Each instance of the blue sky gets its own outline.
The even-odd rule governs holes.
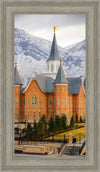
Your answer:
[[[17,28],[22,29],[35,36],[39,37],[52,41],[53,35],[53,27],[56,26],[56,36],[58,45],[62,46],[60,47],[65,47],[72,44],[79,42],[85,39],[86,37],[86,18],[85,14],[64,14],[52,15],[46,14],[48,15],[43,14],[39,15],[33,14],[35,15],[27,14],[16,14],[14,18],[15,26]]]

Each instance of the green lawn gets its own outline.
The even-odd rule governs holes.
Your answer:
[[[81,126],[85,126],[87,124],[83,123],[75,123],[75,125]]]
[[[72,130],[64,132],[65,133],[58,134],[54,136],[54,139],[59,139],[57,138],[62,139],[64,138],[64,134],[67,139],[70,133],[71,133],[73,138],[76,138],[76,141],[79,141],[80,139],[84,139],[86,134],[85,128],[85,124],[84,127],[77,129]],[[52,139],[52,137],[48,137],[47,139]],[[79,137],[79,134],[81,134],[81,137]]]

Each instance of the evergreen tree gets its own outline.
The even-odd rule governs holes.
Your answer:
[[[78,122],[78,115],[76,113],[76,122]]]
[[[32,132],[32,128],[30,123],[28,123],[26,131],[27,136],[30,137],[31,137]]]
[[[55,132],[55,122],[51,114],[48,124],[49,126],[49,131],[51,132]]]
[[[65,114],[61,117],[62,123],[62,129],[65,129],[65,131],[67,127],[66,126],[67,119],[65,115]]]
[[[58,116],[60,115],[56,115],[55,118],[55,125],[56,131],[62,130],[62,119]]]
[[[70,126],[73,127],[75,123],[74,120],[73,116],[72,115],[70,122]]]
[[[46,117],[47,116],[43,114],[43,115],[40,120],[44,123],[45,129],[46,131],[47,128]]]
[[[35,135],[36,137],[37,133],[37,124],[35,119],[33,126],[33,135]]]
[[[37,125],[37,133],[39,136],[44,134],[45,127],[43,122],[40,120]]]
[[[80,123],[82,123],[82,117],[80,115]]]

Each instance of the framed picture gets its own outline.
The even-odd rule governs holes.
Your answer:
[[[99,76],[99,71],[98,42],[98,11],[98,1],[66,1],[38,1],[30,0],[32,1],[22,0],[20,1],[6,0],[1,2],[1,47],[1,75],[3,79],[0,85],[1,87],[1,126],[2,130],[1,141],[1,150],[2,155],[1,162],[1,171],[7,170],[48,171],[84,170],[92,171],[97,171],[98,156],[97,147],[99,139],[98,132],[99,96],[98,92]]]

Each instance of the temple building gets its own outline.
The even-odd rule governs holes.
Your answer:
[[[62,64],[62,61],[59,55],[56,39],[55,26],[54,29],[54,34],[50,55],[47,61],[47,72],[40,74],[35,74],[30,80],[25,88],[23,88],[17,67],[17,63],[15,63],[14,74],[14,105],[14,113],[15,121],[16,123],[28,121],[27,122],[33,123],[34,120],[38,121],[41,117],[42,115],[46,115],[46,117],[47,121],[50,117],[51,114],[54,118],[57,115],[61,116],[65,114],[69,122],[72,116],[76,119],[76,114],[78,117],[78,119],[80,119],[80,115],[85,122],[86,112],[86,103],[85,86],[84,82],[83,77],[75,77],[69,78],[65,75]]]

